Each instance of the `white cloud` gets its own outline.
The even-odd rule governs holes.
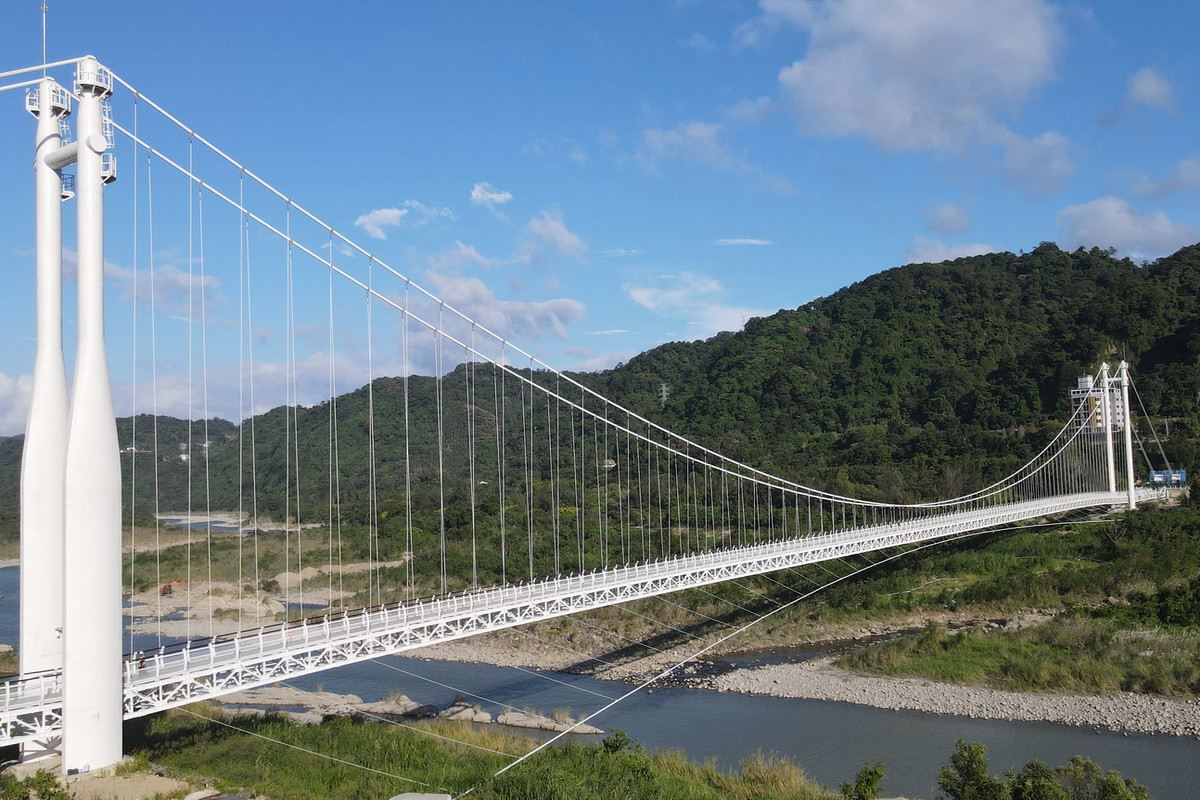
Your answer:
[[[683,272],[676,276],[660,276],[660,282],[668,282],[667,286],[624,286],[632,300],[646,309],[667,317],[684,319],[697,335],[706,336],[720,332],[740,330],[751,317],[764,315],[764,311],[724,304],[720,301],[727,293],[724,287],[714,279],[691,272]]]
[[[1061,191],[1074,173],[1074,167],[1068,156],[1069,140],[1057,132],[1048,131],[1030,140],[1012,133],[1002,127],[996,130],[996,136],[1004,149],[1006,172],[1011,181],[1032,195],[1047,195]]]
[[[561,256],[581,260],[589,247],[581,238],[566,227],[562,214],[559,210],[548,209],[542,211],[540,215],[531,219],[527,227],[533,238],[527,247],[525,256],[520,259],[529,262],[535,261],[546,247]]]
[[[966,243],[948,246],[942,242],[919,236],[905,254],[909,263],[938,263],[964,257],[996,252],[997,248],[991,245],[982,243]]]
[[[775,244],[772,240],[759,239],[753,238],[723,238],[714,240],[714,245],[725,246],[765,246]]]
[[[697,32],[684,42],[685,46],[700,52],[705,52],[712,51],[716,47],[709,38],[702,34]]]
[[[943,202],[932,208],[928,215],[928,225],[931,230],[943,234],[964,232],[969,228],[970,224],[966,215],[955,203]]]
[[[1160,109],[1170,112],[1175,111],[1175,103],[1171,84],[1153,67],[1148,66],[1140,69],[1131,76],[1126,96],[1126,104],[1130,106],[1139,105]]]
[[[588,335],[599,336],[603,336],[623,334],[629,333],[630,331],[626,329],[607,329],[609,330],[587,331]]]
[[[384,229],[390,227],[398,227],[402,218],[409,213],[408,209],[392,208],[384,208],[371,211],[359,216],[353,224],[364,229],[367,234],[373,238],[386,241],[387,237]]]
[[[583,317],[586,305],[569,297],[536,302],[500,300],[480,279],[430,273],[431,289],[444,301],[492,332],[508,340],[531,341],[551,335],[561,339],[568,339],[567,326]]]
[[[32,386],[32,375],[23,375],[12,377],[0,372],[0,436],[10,436],[24,433],[25,429]]]
[[[1080,205],[1067,206],[1056,217],[1056,223],[1064,232],[1064,246],[1068,249],[1079,247],[1115,247],[1121,254],[1137,259],[1152,259],[1169,254],[1183,246],[1200,240],[1200,227],[1195,225],[1175,224],[1162,210],[1141,212],[1122,199],[1111,196],[1105,196]]]
[[[1194,191],[1200,189],[1200,156],[1178,161],[1161,180],[1156,181],[1144,180],[1135,188],[1140,193],[1160,197],[1176,192]]]
[[[382,240],[388,239],[385,228],[402,227],[413,229],[421,227],[439,219],[454,219],[454,214],[448,207],[434,205],[429,206],[415,200],[407,200],[402,203],[402,208],[386,208],[376,209],[359,216],[353,224],[362,228],[370,237]]]
[[[470,194],[470,198],[473,205],[484,205],[490,210],[495,211],[495,206],[510,202],[513,196],[510,192],[497,190],[487,181],[474,184]]]
[[[600,255],[606,257],[623,257],[639,255],[640,251],[636,249],[618,248],[611,249],[607,249],[599,252]]]
[[[780,72],[779,79],[800,125],[823,134],[860,136],[888,149],[959,150],[975,136],[995,129],[994,113],[1015,105],[1051,77],[1060,35],[1053,8],[1042,0],[959,0],[950,4],[921,0],[818,0],[803,10],[790,3],[764,9],[764,17],[777,17],[810,30],[808,54]]]

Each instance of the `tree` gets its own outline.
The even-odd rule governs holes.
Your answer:
[[[873,764],[865,764],[856,776],[853,786],[848,782],[843,782],[840,788],[843,800],[876,800],[880,793],[880,785],[884,777],[883,765],[880,761]]]
[[[968,744],[960,740],[956,744],[956,751],[951,757],[949,765],[942,767],[939,771],[937,781],[939,790],[945,793],[948,800],[1012,800],[1007,783],[1001,779],[990,776],[985,746],[978,742]]]
[[[1053,769],[1038,759],[1026,764],[1018,774],[1009,776],[1008,782],[1010,789],[1012,800],[1070,800]]]
[[[1057,771],[1060,782],[1066,792],[1066,797],[1070,800],[1151,800],[1148,790],[1133,779],[1125,779],[1115,770],[1104,771],[1100,766],[1086,757],[1077,755]]]

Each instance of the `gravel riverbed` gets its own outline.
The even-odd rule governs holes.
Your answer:
[[[1134,733],[1200,737],[1200,702],[1127,693],[1107,695],[1073,695],[1030,693],[940,683],[924,679],[885,677],[858,673],[835,667],[829,657],[802,662],[736,670],[704,680],[714,690],[846,702],[893,710],[910,710],[985,719],[1042,721]]]

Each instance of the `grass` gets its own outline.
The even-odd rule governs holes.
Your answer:
[[[570,744],[545,750],[495,780],[491,776],[518,755],[528,753],[538,742],[516,734],[457,722],[421,722],[415,726],[456,741],[446,741],[405,728],[340,718],[315,726],[298,726],[278,716],[226,718],[211,706],[191,707],[208,720],[180,710],[129,724],[126,742],[141,757],[183,776],[213,780],[222,790],[268,795],[275,800],[386,797],[406,791],[449,792],[453,795],[478,785],[473,796],[489,800],[553,800],[582,797],[600,800],[631,798],[719,800],[832,800],[837,796],[814,783],[792,761],[755,754],[744,761],[739,774],[727,774],[710,765],[692,765],[682,753],[649,754],[616,731],[599,744]],[[317,757],[296,748],[318,752],[343,761]],[[370,766],[371,772],[344,762]]]
[[[929,626],[919,633],[846,655],[838,661],[845,667],[891,675],[933,678],[942,681],[1024,691],[1041,691],[1101,694],[1128,691],[1179,697],[1193,697],[1200,693],[1200,635],[1126,630],[1108,621],[1075,618],[1060,618],[1020,632],[996,631],[986,634],[976,631],[949,632],[939,626]]]

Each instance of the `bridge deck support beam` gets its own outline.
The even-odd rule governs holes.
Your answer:
[[[64,576],[69,593],[64,603],[63,771],[86,771],[115,764],[122,756],[121,476],[115,420],[104,338],[103,152],[108,148],[103,132],[101,100],[111,92],[111,78],[91,56],[81,60],[75,76],[79,95],[77,200],[78,204],[78,337],[65,469]]]

